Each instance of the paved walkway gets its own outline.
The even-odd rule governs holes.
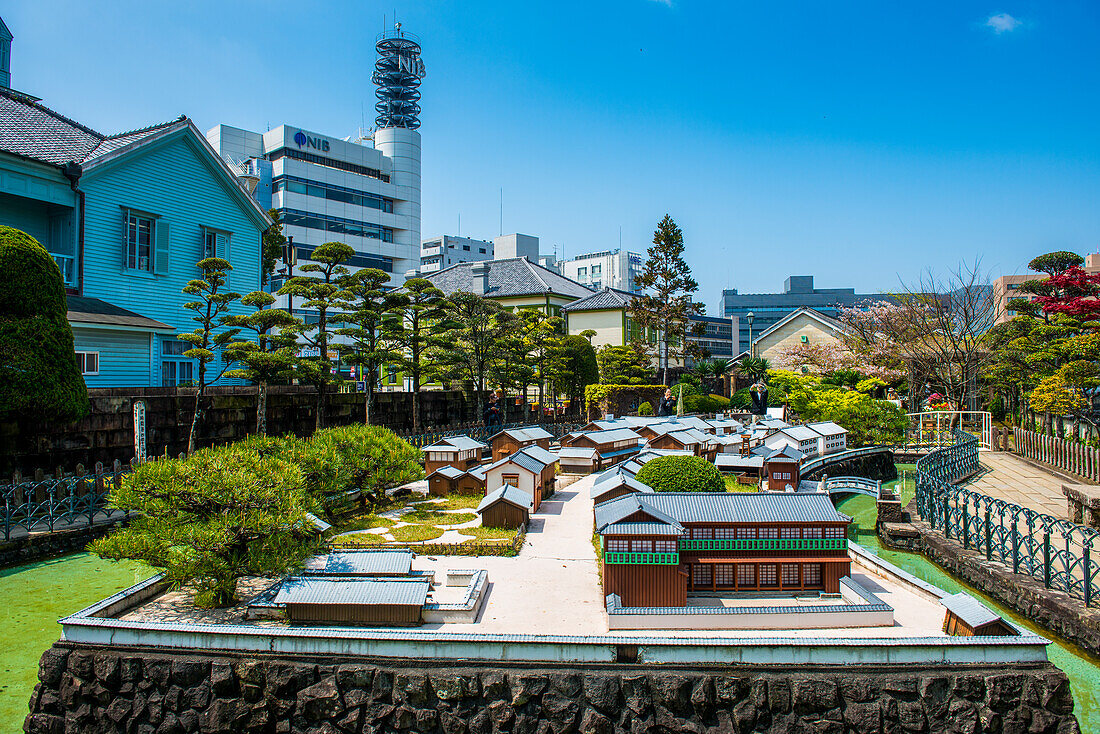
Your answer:
[[[1068,519],[1066,501],[1061,489],[1063,480],[1032,465],[1007,452],[982,451],[979,456],[980,464],[987,470],[964,486],[992,497],[1012,502],[1061,519]]]

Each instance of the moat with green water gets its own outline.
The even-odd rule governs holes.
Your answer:
[[[150,570],[140,564],[103,561],[85,552],[0,570],[0,629],[4,632],[0,649],[0,732],[19,732],[28,710],[28,702],[37,678],[37,664],[40,656],[60,635],[58,619],[129,586],[151,574]],[[880,547],[874,532],[875,502],[870,497],[854,496],[839,502],[839,509],[855,519],[860,544],[910,573],[949,592],[968,591],[1009,619],[1045,636],[1051,636],[955,579],[920,555],[886,550]],[[1048,648],[1049,659],[1067,674],[1071,681],[1076,713],[1083,732],[1100,731],[1100,660],[1069,644],[1057,641]]]

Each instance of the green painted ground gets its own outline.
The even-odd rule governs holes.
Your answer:
[[[37,662],[42,653],[58,638],[60,630],[56,620],[135,583],[152,573],[138,563],[112,563],[81,553],[56,559],[0,570],[0,630],[4,631],[4,643],[0,648],[0,732],[20,732],[37,676]],[[985,603],[1012,620],[1040,634],[1044,633],[983,595],[967,587],[921,556],[881,549],[874,532],[875,506],[870,497],[854,496],[839,503],[841,511],[853,517],[858,527],[858,542],[889,561],[922,579],[951,592],[964,590],[977,595]],[[1071,645],[1055,641],[1049,648],[1050,660],[1069,675],[1082,732],[1100,731],[1100,660]],[[903,500],[908,501],[911,490],[903,487]]]
[[[0,732],[20,732],[28,710],[28,703],[37,679],[37,663],[42,653],[60,637],[60,627],[55,621],[130,586],[153,573],[139,563],[103,561],[85,552],[45,561],[0,570],[0,627],[3,643],[0,647]]]
[[[856,542],[888,561],[923,580],[951,593],[965,591],[975,596],[988,606],[1015,623],[1049,639],[1051,635],[1027,621],[983,594],[967,586],[921,555],[888,550],[881,547],[874,531],[875,517],[875,500],[865,496],[851,496],[838,503],[838,509],[853,518],[859,529]],[[1082,732],[1100,732],[1100,659],[1073,645],[1056,640],[1048,649],[1048,658],[1070,678],[1076,712]],[[902,487],[902,504],[908,503],[912,496],[912,487]]]

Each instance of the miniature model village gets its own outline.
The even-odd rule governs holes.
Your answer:
[[[417,554],[413,547],[334,551],[311,559],[302,570],[280,581],[260,580],[243,590],[239,614],[213,621],[269,627],[407,627],[460,633],[607,635],[622,630],[646,630],[648,635],[721,634],[726,630],[847,637],[914,638],[1026,634],[964,594],[948,595],[879,560],[847,540],[850,518],[837,511],[822,482],[803,479],[801,467],[812,458],[846,451],[846,430],[832,423],[791,425],[776,417],[622,417],[596,421],[558,440],[539,426],[501,430],[486,444],[465,436],[452,436],[424,448],[428,498],[463,494],[482,498],[475,509],[484,528],[525,528],[525,543],[516,557]],[[669,455],[703,457],[742,485],[743,492],[657,492],[636,478],[645,463]],[[208,624],[201,610],[180,614],[178,592],[128,589],[138,604],[113,603],[119,619],[134,623],[158,622],[171,608],[173,619]],[[81,615],[103,615],[103,609],[90,608]]]

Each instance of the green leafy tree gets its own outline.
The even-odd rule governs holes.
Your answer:
[[[174,587],[194,584],[196,605],[203,607],[229,606],[237,600],[236,583],[241,576],[282,575],[319,550],[306,515],[316,507],[303,486],[302,472],[291,462],[274,455],[263,455],[231,445],[198,451],[183,460],[166,459],[144,463],[123,478],[121,487],[111,493],[111,506],[136,513],[128,526],[92,543],[89,550],[103,558],[139,560],[163,571]]]
[[[317,399],[315,411],[315,431],[325,426],[325,400],[328,387],[341,381],[332,369],[328,354],[333,328],[331,321],[332,315],[343,307],[349,296],[344,287],[349,270],[344,264],[354,256],[354,250],[342,242],[329,242],[315,248],[309,257],[312,261],[300,267],[299,272],[306,274],[289,279],[279,291],[279,295],[287,295],[301,299],[302,308],[312,310],[318,315],[315,323],[304,322],[293,329],[299,343],[316,351],[317,357],[299,360],[297,370],[299,378],[317,387]]]
[[[700,456],[661,456],[646,462],[636,476],[637,481],[647,485],[657,492],[725,492],[725,483],[723,477],[715,465]]]
[[[346,363],[359,366],[364,376],[366,385],[365,406],[365,422],[369,425],[372,421],[377,386],[380,382],[380,368],[397,355],[389,347],[383,331],[383,324],[391,305],[391,298],[384,287],[391,277],[382,270],[367,268],[359,271],[343,280],[342,285],[345,295],[343,304],[346,310],[335,319],[346,326],[336,329],[336,334],[346,337],[348,341],[337,346]]]
[[[257,385],[256,432],[262,435],[267,433],[267,397],[269,384],[287,381],[293,373],[296,362],[296,348],[295,331],[302,326],[300,321],[284,310],[271,308],[275,301],[272,295],[263,291],[255,291],[242,296],[241,303],[255,309],[247,315],[230,315],[225,324],[250,333],[250,339],[229,343],[226,349],[227,358],[241,366],[226,372],[226,377],[244,379]]]
[[[691,321],[691,316],[703,313],[703,305],[693,301],[691,295],[699,289],[684,258],[683,233],[667,213],[659,223],[648,251],[648,259],[641,274],[636,279],[637,286],[646,292],[632,300],[630,310],[631,318],[643,329],[655,329],[658,335],[658,366],[660,382],[666,383],[670,360],[684,359],[691,355],[693,343],[686,338],[689,331],[698,331]]]
[[[553,357],[550,364],[550,376],[556,394],[563,394],[568,398],[570,406],[579,406],[583,403],[582,398],[588,385],[597,383],[599,379],[597,360],[595,351],[587,339],[579,335],[566,335],[557,340]]]
[[[184,304],[184,308],[193,312],[190,320],[198,324],[193,331],[179,334],[177,338],[192,345],[183,355],[198,362],[198,378],[195,391],[194,408],[188,439],[188,455],[195,451],[198,427],[202,421],[204,413],[204,400],[207,388],[219,380],[230,369],[232,361],[225,348],[234,341],[240,329],[230,326],[231,317],[228,312],[232,303],[240,299],[240,293],[222,291],[227,282],[227,273],[233,268],[226,260],[218,258],[204,258],[197,265],[203,277],[189,281],[182,292],[197,299]],[[215,365],[215,361],[219,359],[220,354],[220,364]]]
[[[626,345],[603,345],[596,354],[600,382],[604,384],[654,384],[654,375],[651,362],[647,353],[636,344]]]
[[[262,246],[261,265],[262,283],[266,284],[274,272],[278,260],[282,255],[288,241],[283,232],[283,226],[280,213],[277,209],[271,209],[267,212],[273,223],[263,232],[261,242]]]
[[[425,377],[431,373],[433,365],[428,356],[433,345],[437,343],[435,332],[436,326],[446,315],[446,299],[444,293],[425,278],[411,278],[406,281],[402,289],[393,295],[389,314],[383,325],[386,338],[394,351],[396,363],[411,379],[413,412],[412,418],[414,434],[420,431],[420,393]]]
[[[85,383],[74,360],[74,338],[66,315],[67,309],[63,282],[57,264],[41,244],[28,234],[10,227],[0,226],[0,330],[0,418],[31,416],[64,423],[81,419],[89,410]]]
[[[478,415],[483,412],[486,378],[495,361],[501,357],[497,344],[507,336],[514,325],[516,317],[495,302],[473,293],[458,292],[451,295],[446,308],[446,318],[442,325],[442,334],[438,345],[431,350],[434,359],[440,367],[441,374],[450,379],[465,382],[476,392]]]
[[[743,357],[737,364],[737,369],[744,375],[753,381],[765,379],[769,371],[770,367],[768,359],[760,357]]]

